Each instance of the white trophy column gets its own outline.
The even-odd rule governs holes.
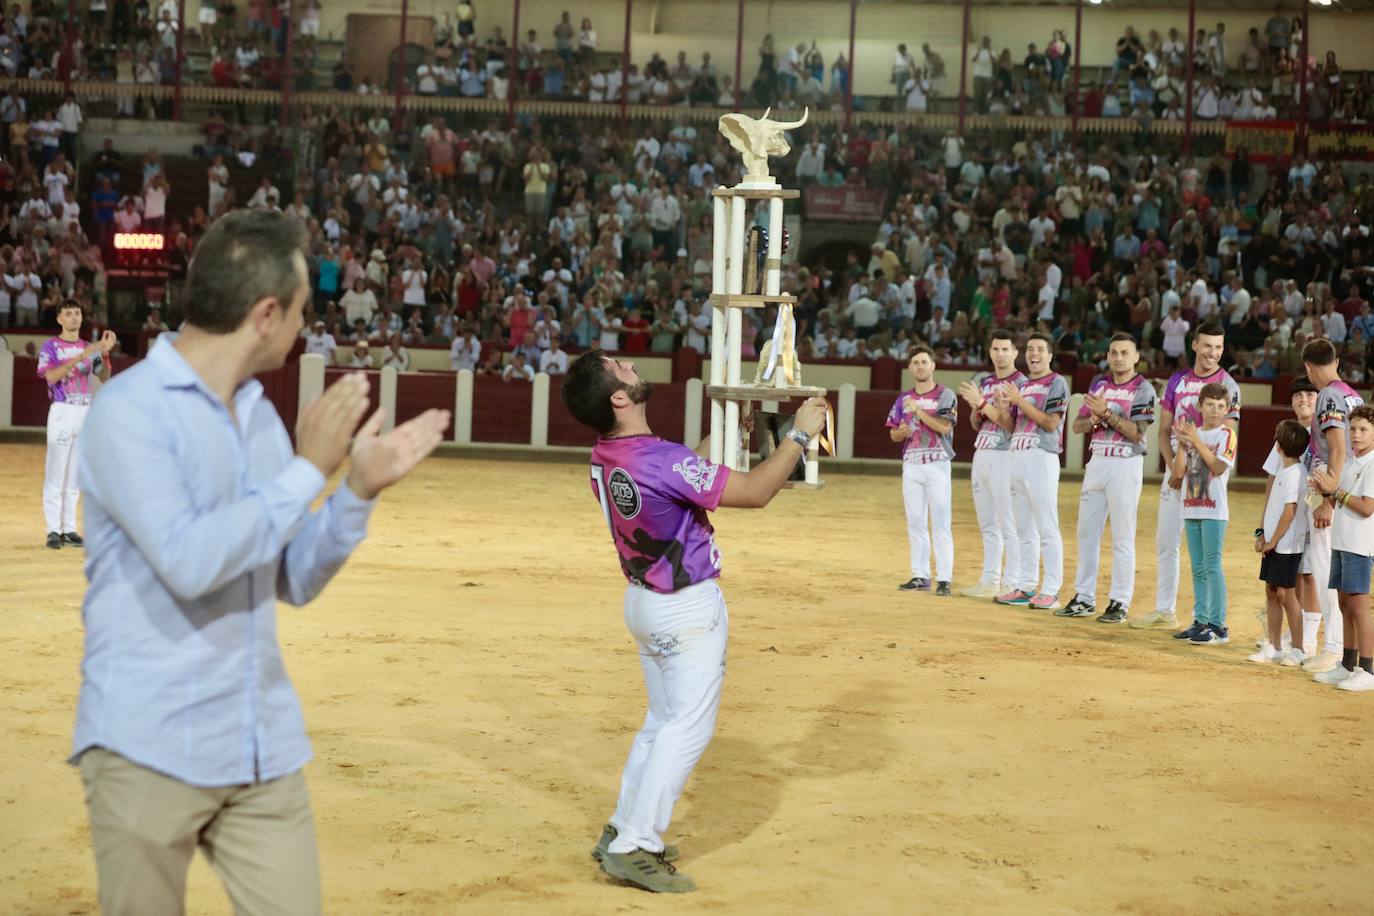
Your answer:
[[[769,200],[768,234],[767,255],[764,290],[767,295],[774,296],[780,294],[780,261],[782,253],[783,213],[783,201],[779,198]],[[773,352],[773,358],[777,361],[772,382],[775,387],[787,387],[788,360],[783,352]],[[776,402],[764,407],[771,406],[776,413]]]
[[[730,204],[729,264],[727,275],[728,293],[741,294],[743,289],[744,263],[747,251],[745,224],[745,197],[731,197]],[[742,317],[739,307],[729,307],[725,310],[728,324],[724,348],[726,359],[725,385],[739,387],[741,371]],[[725,406],[723,448],[723,461],[728,468],[735,469],[739,466],[738,458],[740,426],[740,402],[727,399]]]
[[[729,235],[726,198],[713,197],[713,210],[712,295],[727,294],[726,270]],[[726,363],[726,314],[730,310],[713,301],[712,313],[710,384],[719,386],[724,383]],[[724,452],[725,409],[723,400],[713,397],[711,404],[709,436],[710,440],[710,460],[717,464],[721,463]]]

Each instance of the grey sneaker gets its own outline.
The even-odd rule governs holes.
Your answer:
[[[1082,601],[1079,597],[1075,596],[1073,600],[1066,606],[1054,612],[1054,616],[1076,618],[1089,617],[1095,614],[1095,606]]]
[[[947,581],[938,581],[935,593],[938,596],[951,596],[951,584]]]
[[[654,854],[640,848],[628,853],[613,853],[608,851],[603,854],[600,867],[606,874],[655,893],[681,893],[695,891],[695,882],[688,876],[677,871],[675,867],[664,860],[661,854]]]
[[[1127,621],[1129,615],[1126,608],[1114,600],[1109,602],[1106,610],[1101,615],[1097,617],[1097,622],[1102,623],[1122,623]]]
[[[591,853],[592,858],[599,862],[607,852],[609,845],[618,835],[617,829],[612,825],[606,824],[603,828],[600,838]],[[679,857],[679,850],[676,845],[666,844],[662,856],[666,862],[676,861]]]

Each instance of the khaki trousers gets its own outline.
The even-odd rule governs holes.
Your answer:
[[[100,909],[105,916],[178,916],[184,912],[187,871],[197,846],[224,883],[237,916],[309,916],[321,913],[320,877],[313,817],[303,774],[298,772],[268,782],[221,788],[199,788],[147,769],[102,748],[92,748],[81,755],[80,763],[98,872]]]

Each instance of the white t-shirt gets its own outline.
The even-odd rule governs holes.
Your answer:
[[[326,332],[320,335],[311,335],[306,338],[305,352],[309,354],[319,354],[325,357],[328,362],[332,362],[334,353],[337,347],[336,341],[332,335]]]
[[[1374,516],[1363,517],[1348,507],[1336,507],[1332,526],[1332,549],[1363,556],[1374,556]],[[1374,473],[1370,473],[1374,458],[1374,450],[1362,456],[1351,455],[1345,462],[1340,481],[1340,487],[1355,497],[1374,497]]]
[[[1290,525],[1275,548],[1279,554],[1302,554],[1305,548],[1308,522],[1308,512],[1305,501],[1306,475],[1301,460],[1288,467],[1282,467],[1276,445],[1265,465],[1266,473],[1272,473],[1274,480],[1265,509],[1263,524],[1266,541],[1271,540],[1287,505],[1292,504],[1296,505],[1296,513]],[[1277,473],[1270,472],[1271,460],[1274,464]]]
[[[1214,430],[1199,430],[1201,439],[1221,462],[1226,465],[1226,470],[1220,475],[1214,475],[1195,450],[1189,449],[1186,474],[1183,483],[1183,506],[1182,515],[1184,519],[1205,519],[1228,520],[1227,484],[1236,459],[1236,434],[1224,425]]]
[[[556,352],[548,349],[540,355],[540,372],[552,375],[566,375],[568,364],[568,354],[561,349]]]
[[[1163,333],[1163,349],[1166,355],[1176,358],[1184,354],[1186,347],[1186,335],[1190,327],[1189,323],[1185,319],[1166,316],[1161,323],[1161,329]]]

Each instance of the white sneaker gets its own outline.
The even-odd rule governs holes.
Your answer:
[[[1333,652],[1323,651],[1307,658],[1301,666],[1304,671],[1311,673],[1318,673],[1330,671],[1339,665],[1341,661],[1341,654]]]
[[[1284,651],[1292,647],[1291,636],[1285,632],[1281,639],[1281,647]],[[1261,649],[1268,644],[1267,636],[1261,636],[1255,643],[1257,649]],[[1267,629],[1267,624],[1264,628]]]
[[[1280,653],[1271,645],[1266,644],[1257,652],[1247,657],[1249,661],[1259,663],[1273,663],[1278,661],[1280,657]]]
[[[1130,620],[1128,624],[1131,628],[1139,629],[1160,628],[1178,629],[1179,625],[1176,614],[1157,610],[1143,617]]]
[[[1350,691],[1369,691],[1374,690],[1374,675],[1362,668],[1358,667],[1337,685],[1338,689]]]
[[[1279,665],[1287,667],[1296,667],[1300,666],[1307,656],[1301,649],[1289,647],[1279,654],[1278,661]]]
[[[1000,584],[995,582],[993,583],[983,583],[967,588],[961,590],[960,595],[973,598],[992,599],[997,597],[1001,592]]]
[[[1318,674],[1313,677],[1314,682],[1330,685],[1339,685],[1348,678],[1352,676],[1353,672],[1349,671],[1339,664],[1333,668]]]

